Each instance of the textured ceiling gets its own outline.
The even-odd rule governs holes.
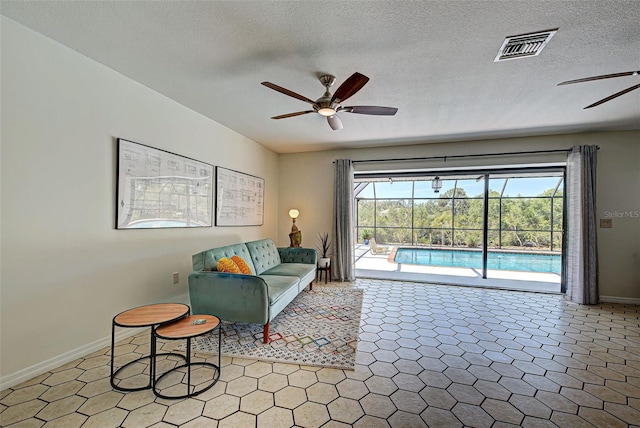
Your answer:
[[[449,141],[613,129],[640,129],[640,89],[592,109],[583,110],[584,106],[640,82],[640,75],[557,87],[560,81],[602,74],[640,70],[640,1],[596,1],[557,1],[424,1],[420,2],[350,1],[267,2],[263,1],[103,2],[1,2],[0,13],[77,51],[280,153],[334,148]],[[271,116],[308,109],[309,105],[259,85],[267,80],[315,100],[324,93],[317,77],[328,72],[338,77],[334,89],[356,70],[371,78],[368,84],[348,101],[347,105],[376,105],[398,107],[397,116],[383,117],[341,113],[344,129],[333,132],[323,117],[313,114],[272,121]],[[554,28],[560,29],[538,57],[493,63],[504,37]]]

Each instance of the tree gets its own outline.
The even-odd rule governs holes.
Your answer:
[[[482,241],[482,234],[484,214],[484,193],[469,197],[464,188],[459,187],[440,193],[438,198],[408,199],[364,199],[358,201],[358,227],[360,231],[365,228],[375,229],[375,237],[381,243],[403,243],[478,246]],[[500,246],[523,246],[534,245],[540,248],[550,248],[552,238],[556,247],[561,245],[562,215],[563,200],[561,191],[556,192],[556,197],[551,201],[551,197],[556,189],[547,189],[537,197],[500,197],[499,191],[489,190],[488,223],[488,245],[495,247]]]

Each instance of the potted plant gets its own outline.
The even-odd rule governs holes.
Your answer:
[[[330,263],[331,247],[331,243],[329,239],[329,235],[326,231],[325,233],[319,233],[317,238],[318,242],[318,246],[317,248],[319,252],[319,256],[318,265],[320,268],[324,268],[328,267]]]
[[[363,229],[362,231],[362,235],[361,235],[365,245],[368,245],[369,243],[369,239],[371,239],[373,235],[372,231],[369,229]]]

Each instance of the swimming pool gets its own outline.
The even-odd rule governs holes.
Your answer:
[[[482,269],[482,251],[415,248],[398,248],[394,258],[395,263],[431,266],[456,267],[461,267]],[[549,273],[560,274],[561,266],[561,256],[552,254],[522,253],[488,251],[487,264],[487,269]]]

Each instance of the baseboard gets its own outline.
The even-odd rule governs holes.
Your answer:
[[[85,356],[111,345],[111,335],[79,347],[62,354],[0,378],[0,392],[6,389],[19,384],[77,359]],[[116,330],[116,342],[126,339],[139,333],[145,330],[145,328],[129,328]],[[174,302],[189,302],[188,294],[171,300]]]
[[[11,387],[33,378],[43,373],[47,372],[77,359],[90,354],[111,345],[111,337],[108,336],[74,349],[70,351],[26,368],[12,374],[0,378],[0,392]],[[122,330],[116,333],[116,342],[130,337],[143,331],[143,328],[133,328]]]
[[[640,298],[619,297],[613,296],[601,296],[603,295],[599,296],[599,301],[603,303],[614,303],[632,305],[640,305]]]

